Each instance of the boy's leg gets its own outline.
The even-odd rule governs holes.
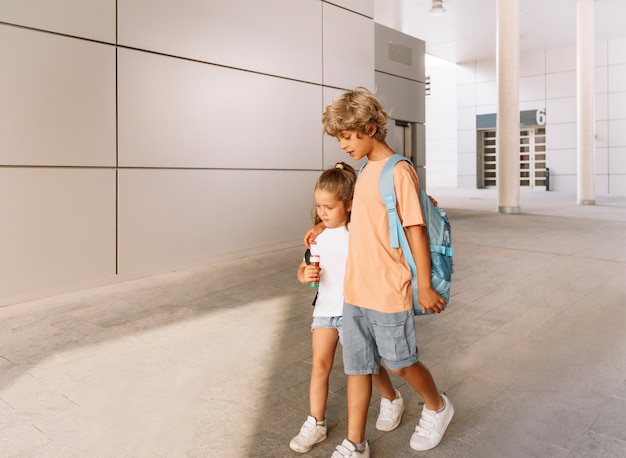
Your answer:
[[[444,396],[439,394],[432,376],[427,368],[418,362],[417,349],[412,311],[390,314],[386,314],[373,311],[366,311],[376,339],[378,349],[387,366],[393,373],[401,376],[409,383],[424,400],[425,406],[422,411],[422,416],[410,441],[411,448],[422,451],[431,449],[437,446],[441,440],[454,414],[454,408],[448,399]]]
[[[400,424],[404,408],[404,401],[399,391],[394,389],[388,371],[381,364],[379,374],[372,375],[372,381],[374,386],[381,395],[379,413],[376,424],[376,429],[383,431],[392,431]]]
[[[363,310],[359,307],[345,303],[343,311],[343,358],[345,372],[348,377],[348,439],[338,446],[333,456],[369,456],[369,449],[365,439],[365,433],[368,409],[371,398],[372,384],[372,374],[378,372],[380,367],[380,358],[375,349],[376,345],[363,314]]]
[[[359,444],[365,441],[365,433],[368,410],[371,397],[372,383],[372,376],[368,374],[364,375],[348,375],[347,391],[348,399],[348,440],[355,444]]]
[[[435,382],[429,370],[421,362],[417,362],[409,366],[401,369],[390,369],[394,374],[398,375],[408,382],[411,387],[421,396],[425,403],[427,409],[436,411],[443,407],[443,400],[437,389]]]
[[[380,395],[384,398],[392,400],[395,399],[396,395],[392,383],[390,379],[389,374],[385,368],[381,365],[379,370],[379,374],[372,374],[372,382],[374,386]]]

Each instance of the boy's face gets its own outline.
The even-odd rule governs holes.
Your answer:
[[[370,136],[354,130],[341,131],[337,137],[341,148],[349,154],[354,160],[359,160],[369,155],[373,150],[375,143],[373,136],[375,129]]]

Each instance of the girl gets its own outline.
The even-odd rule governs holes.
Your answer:
[[[310,414],[302,426],[300,432],[290,443],[290,449],[304,454],[316,444],[326,439],[327,433],[325,414],[329,385],[329,377],[333,364],[337,342],[342,340],[343,283],[348,247],[348,230],[354,187],[357,176],[356,171],[348,164],[340,162],[323,172],[314,188],[314,197],[316,213],[315,223],[324,222],[325,229],[316,237],[316,243],[305,253],[305,258],[298,268],[297,277],[301,283],[319,282],[318,295],[314,303],[312,330],[312,370],[310,384]],[[376,425],[377,429],[384,431],[391,431],[399,425],[404,407],[402,398],[399,391],[393,389],[388,373],[385,368],[381,366],[379,374],[373,376],[372,382],[381,395],[380,413]],[[320,267],[309,264],[308,260],[311,254],[320,256]]]

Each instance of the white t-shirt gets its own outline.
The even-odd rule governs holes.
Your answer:
[[[314,309],[313,316],[318,317],[327,317],[342,316],[344,298],[343,291],[345,270],[348,251],[348,231],[346,226],[335,228],[327,228],[316,237],[316,244],[311,245],[311,254],[320,256],[320,264],[321,270],[318,294]]]

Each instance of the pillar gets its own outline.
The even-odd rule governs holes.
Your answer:
[[[496,8],[497,16],[496,63],[498,100],[497,105],[497,134],[496,143],[497,165],[498,206],[498,211],[502,213],[520,213],[519,196],[520,171],[519,118],[519,5],[518,0],[497,0]]]
[[[577,0],[577,39],[576,43],[577,65],[577,203],[583,205],[595,205],[595,85],[595,49],[594,0]]]

